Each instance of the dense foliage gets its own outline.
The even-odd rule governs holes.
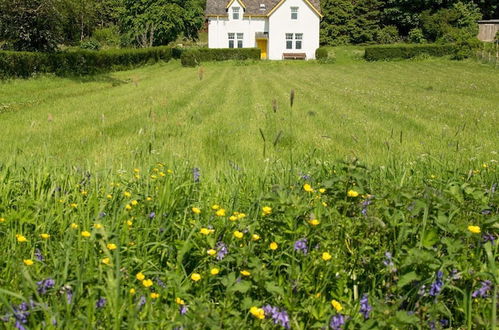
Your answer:
[[[180,59],[183,66],[198,66],[201,62],[214,61],[239,60],[259,60],[261,52],[259,48],[241,48],[229,49],[231,48],[223,49],[195,48],[191,48],[193,49],[188,49],[182,52]]]
[[[365,58],[370,61],[396,59],[406,59],[421,56],[443,56],[455,54],[457,47],[454,45],[441,45],[437,44],[419,45],[399,44],[401,45],[395,45],[373,46],[366,47],[365,54]]]
[[[44,169],[40,166],[24,169],[3,166],[0,170],[0,246],[6,252],[0,262],[2,266],[0,317],[5,326],[35,327],[40,324],[53,324],[60,327],[123,328],[233,328],[235,324],[242,328],[330,329],[353,328],[494,328],[496,316],[499,201],[496,164],[481,164],[471,172],[449,172],[423,160],[409,167],[395,165],[370,169],[357,162],[329,164],[318,161],[314,165],[296,164],[306,175],[273,167],[261,181],[231,172],[221,176],[218,181],[205,181],[199,169],[171,168],[159,163],[153,166],[98,174],[79,170]]]
[[[83,50],[67,52],[46,53],[30,52],[22,52],[0,51],[0,78],[17,77],[29,77],[37,73],[55,73],[58,75],[82,75],[106,72],[116,69],[130,68],[136,66],[152,62],[163,61],[169,61],[172,57],[172,49],[169,47],[152,47],[147,49],[125,49],[101,51],[100,52]]]

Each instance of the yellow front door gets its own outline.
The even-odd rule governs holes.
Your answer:
[[[265,39],[258,39],[257,42],[257,47],[260,48],[261,52],[261,59],[267,59],[267,40]]]

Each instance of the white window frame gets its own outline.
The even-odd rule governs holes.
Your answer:
[[[237,38],[237,48],[243,48],[244,33],[238,33],[236,34]]]
[[[293,33],[287,33],[285,34],[286,42],[286,49],[289,50],[289,49],[293,49],[293,35],[294,37]]]
[[[303,33],[296,33],[295,36],[295,49],[300,50],[303,48]]]
[[[228,33],[228,48],[235,48],[235,33]]]
[[[241,16],[240,15],[240,11],[241,13],[240,9],[242,8],[238,7],[232,7],[232,19],[235,20],[239,20]]]
[[[291,20],[296,20],[298,19],[298,15],[299,7],[291,7]]]

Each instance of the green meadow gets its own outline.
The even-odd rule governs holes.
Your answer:
[[[48,75],[0,82],[0,328],[41,329],[326,329],[493,329],[497,326],[499,206],[497,162],[499,149],[499,75],[494,67],[476,62],[421,58],[416,60],[371,63],[363,61],[360,48],[338,48],[336,64],[309,62],[243,62],[205,63],[199,68],[185,68],[175,61],[97,76],[62,78]]]

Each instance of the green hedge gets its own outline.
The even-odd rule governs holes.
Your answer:
[[[333,48],[331,47],[321,47],[317,49],[316,50],[315,54],[316,60],[320,63],[334,63],[336,60],[336,56]]]
[[[172,49],[169,47],[154,47],[143,49],[122,49],[102,51],[93,51],[83,50],[49,53],[14,52],[8,51],[0,51],[0,78],[19,77],[28,77],[38,73],[54,73],[58,75],[83,75],[100,73],[137,66],[160,61],[169,61],[172,57]]]
[[[373,46],[366,47],[365,52],[365,58],[370,61],[396,59],[406,59],[415,57],[419,55],[426,54],[432,56],[443,56],[456,54],[455,53],[457,49],[455,45],[445,44],[437,44],[417,45],[408,44],[406,45],[395,45]]]
[[[255,48],[213,49],[207,48],[192,48],[183,51],[181,55],[181,62],[183,66],[194,66],[198,65],[202,62],[211,61],[242,60],[250,59],[255,60],[259,60],[261,52],[259,48]]]

